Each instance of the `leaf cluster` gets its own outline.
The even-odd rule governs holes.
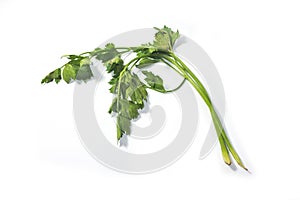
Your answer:
[[[86,81],[92,78],[93,76],[91,68],[91,62],[89,57],[73,55],[66,55],[62,57],[66,57],[69,61],[61,67],[56,69],[55,70],[51,72],[42,79],[41,83],[49,83],[53,81],[57,83],[59,83],[62,79],[68,84],[72,82],[73,80]]]

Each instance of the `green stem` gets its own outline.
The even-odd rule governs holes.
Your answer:
[[[221,123],[220,125],[220,120],[219,120],[217,115],[212,106],[210,109],[210,110],[214,126],[218,137],[221,149],[224,162],[229,165],[231,164],[231,161],[227,146],[226,141],[224,139],[222,132],[223,129]]]
[[[193,86],[203,99],[207,105],[210,111],[215,128],[216,132],[217,133],[222,152],[223,158],[226,164],[230,165],[231,161],[229,153],[230,152],[237,163],[239,165],[243,168],[248,171],[248,170],[244,165],[241,160],[238,154],[231,143],[227,135],[219,117],[212,103],[207,91],[203,85],[200,81],[190,69],[186,66],[184,62],[180,59],[172,52],[171,51],[169,56],[163,56],[163,58],[177,67],[177,68],[191,84]]]
[[[221,131],[221,135],[223,139],[226,144],[227,147],[231,154],[238,164],[239,165],[247,171],[249,170],[246,168],[238,154],[234,148],[225,131],[224,126],[223,128],[222,123],[219,118],[215,110],[216,109],[211,109],[211,114],[214,122],[219,130],[220,133]]]
[[[171,90],[162,90],[164,91],[156,89],[155,88],[146,86],[146,88],[156,91],[162,93],[170,93],[175,91],[179,89],[180,87],[181,89],[181,86],[185,83],[186,79],[184,78],[182,82],[175,88]]]
[[[160,60],[167,65],[179,74],[184,77],[184,74],[183,74],[178,70],[171,65],[170,63],[163,59]]]
[[[201,89],[195,80],[194,81],[193,74],[192,75],[185,70],[186,67],[182,66],[177,62],[168,56],[163,55],[162,57],[175,66],[176,66],[179,71],[184,75],[183,77],[187,79],[193,86],[201,96],[205,102],[210,108],[211,106],[211,101],[208,95],[207,94],[206,90],[203,90],[204,87],[202,88]]]
[[[168,93],[173,92],[179,89],[180,87],[181,89],[181,86],[185,83],[186,79],[184,78],[182,82],[175,88],[171,90],[168,90],[164,93]]]
[[[205,94],[208,98],[209,96],[205,88],[198,78],[197,78],[191,70],[186,66],[184,62],[180,59],[172,52],[171,51],[171,55],[178,63],[179,61],[180,65],[184,67],[184,70],[188,72],[196,82],[201,89]]]
[[[134,61],[134,63],[129,70],[133,70],[132,69],[141,58],[148,57],[148,55],[142,55],[144,56],[140,56],[136,57],[127,63],[126,66],[128,66],[132,64]]]

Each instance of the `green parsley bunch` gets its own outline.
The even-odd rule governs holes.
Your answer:
[[[136,119],[140,113],[148,99],[148,95],[147,90],[153,90],[162,93],[166,93],[174,91],[181,87],[186,79],[200,95],[208,107],[212,118],[219,141],[223,158],[226,164],[230,165],[232,162],[230,154],[241,167],[248,171],[242,162],[238,154],[231,143],[228,137],[207,91],[201,82],[196,76],[178,56],[173,52],[173,47],[180,35],[178,31],[175,32],[166,26],[162,28],[155,28],[157,31],[153,42],[134,47],[117,47],[113,44],[109,43],[103,48],[97,48],[92,51],[83,53],[78,55],[68,55],[62,56],[69,60],[67,63],[51,72],[47,76],[42,79],[41,83],[49,83],[53,81],[59,83],[62,79],[68,84],[76,80],[81,81],[88,81],[94,76],[91,69],[92,59],[96,59],[102,62],[106,68],[107,73],[111,73],[112,77],[109,83],[111,86],[110,91],[114,96],[113,100],[108,112],[116,115],[116,134],[118,142],[124,134],[129,135],[130,133],[131,120]],[[185,79],[178,87],[173,90],[165,90],[162,78],[145,69],[146,67],[156,63],[163,63],[174,70]],[[145,76],[144,82],[133,72],[132,68],[139,68]],[[132,53],[136,56],[125,64],[123,57],[125,53]]]

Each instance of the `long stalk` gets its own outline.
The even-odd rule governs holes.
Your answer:
[[[215,128],[219,141],[221,149],[224,162],[229,165],[232,163],[231,160],[229,153],[230,152],[233,157],[237,163],[237,164],[243,168],[248,171],[248,170],[244,165],[241,160],[241,159],[231,143],[227,135],[219,117],[212,103],[207,91],[201,82],[191,70],[186,66],[184,62],[180,59],[172,52],[167,56],[162,57],[174,65],[181,73],[181,75],[189,81],[192,86],[193,86],[203,99],[207,105],[210,111],[211,115]]]

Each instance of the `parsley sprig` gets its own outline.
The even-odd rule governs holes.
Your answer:
[[[150,89],[162,93],[166,93],[174,91],[180,88],[186,80],[190,83],[203,99],[209,109],[219,141],[223,158],[226,164],[230,165],[232,161],[230,153],[239,166],[248,171],[248,170],[242,162],[239,156],[228,137],[207,91],[204,86],[198,78],[178,56],[174,53],[173,48],[175,43],[180,36],[178,31],[175,32],[166,26],[162,28],[155,28],[156,32],[154,41],[151,43],[143,44],[136,47],[117,47],[113,44],[109,43],[103,48],[97,48],[92,51],[83,53],[78,55],[68,55],[62,56],[69,60],[67,63],[51,72],[43,79],[41,83],[49,83],[53,81],[58,83],[63,79],[67,84],[77,81],[87,81],[92,79],[93,75],[91,68],[92,59],[96,59],[102,62],[106,68],[107,73],[111,73],[112,77],[109,83],[111,87],[109,90],[114,96],[113,100],[108,112],[116,115],[116,124],[117,140],[119,141],[123,135],[130,135],[131,120],[138,118],[140,113],[148,99],[148,94],[147,90]],[[166,90],[162,78],[145,69],[154,63],[164,63],[183,77],[183,81],[179,86],[172,90]],[[134,68],[139,68],[145,77],[143,82],[133,71]],[[135,54],[135,57],[126,63],[123,58],[125,53],[130,53]]]

